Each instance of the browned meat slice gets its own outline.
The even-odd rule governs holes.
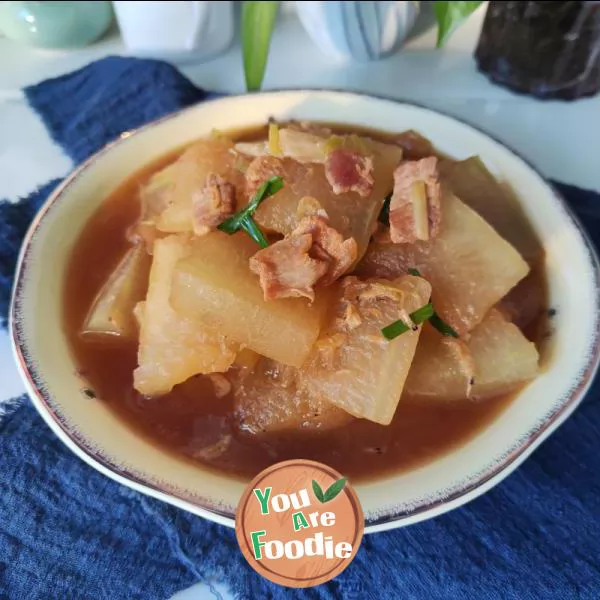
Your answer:
[[[412,130],[408,130],[401,133],[394,138],[394,142],[403,148],[406,158],[413,160],[419,159],[431,156],[435,154],[435,150],[430,141],[422,136],[418,133]]]
[[[394,172],[394,188],[391,200],[389,217],[391,238],[394,243],[413,243],[418,240],[428,240],[437,236],[440,230],[441,218],[441,189],[438,170],[438,161],[436,157],[430,157],[419,160],[401,163]]]
[[[372,156],[363,156],[355,152],[342,148],[337,148],[328,154],[325,161],[325,173],[327,180],[335,194],[341,194],[349,192],[356,192],[363,197],[368,197],[373,189],[374,183],[373,171],[374,167]]]
[[[204,235],[215,228],[225,220],[234,214],[236,205],[236,193],[235,186],[228,182],[218,175],[211,173],[207,176],[206,182],[203,188],[195,192],[192,196],[193,216],[192,214],[194,233],[198,236]]]
[[[259,276],[261,286],[266,300],[288,297],[305,297],[314,300],[314,286],[320,278],[324,276],[328,268],[328,262],[310,256],[309,252],[313,244],[312,234],[307,233],[302,235],[292,235],[261,250],[251,257],[249,262],[251,270]]]
[[[329,225],[327,214],[314,198],[304,198],[303,212],[309,215],[301,219],[296,229],[283,239],[256,253],[250,260],[250,269],[259,276],[265,300],[287,297],[304,296],[314,301],[314,286],[318,283],[324,285],[330,285],[351,267],[356,260],[358,249],[354,238],[344,239],[340,233]]]
[[[246,184],[246,194],[250,200],[262,184],[272,177],[279,176],[284,177],[284,165],[282,159],[272,156],[258,156],[252,160],[247,169],[245,174]]]
[[[329,285],[349,269],[356,259],[357,255],[357,244],[353,237],[345,240],[342,235],[328,224],[328,218],[320,214],[316,216],[309,216],[302,219],[292,236],[296,236],[310,233],[312,237],[312,243],[311,254],[327,263],[327,272],[320,281],[323,285]]]
[[[228,378],[222,373],[212,373],[206,375],[210,380],[213,386],[214,391],[217,398],[222,398],[228,395],[231,391],[232,386]]]

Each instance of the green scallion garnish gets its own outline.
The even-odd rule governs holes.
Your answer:
[[[218,229],[231,235],[240,230],[244,230],[254,241],[264,248],[268,247],[268,242],[253,218],[253,214],[262,202],[269,197],[273,195],[282,188],[284,184],[282,177],[277,176],[269,179],[262,184],[246,207],[219,225]]]
[[[412,327],[410,326],[401,319],[398,320],[383,328],[381,331],[384,337],[389,340],[392,340],[402,334],[412,329]],[[430,303],[423,306],[412,313],[409,316],[412,322],[416,325],[420,324],[431,318],[434,314],[433,306]]]
[[[455,330],[449,325],[441,319],[437,313],[433,313],[435,314],[428,320],[434,328],[443,335],[451,337],[458,338],[459,336]]]
[[[254,220],[251,216],[247,216],[243,221],[241,226],[252,239],[263,248],[270,246],[264,235]]]
[[[449,325],[442,320],[436,312],[429,318],[429,321],[434,328],[443,335],[457,338],[459,337],[456,331]],[[421,276],[419,271],[415,268],[409,268],[407,272],[411,275],[419,277]]]

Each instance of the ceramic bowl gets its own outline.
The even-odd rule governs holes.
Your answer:
[[[598,262],[591,244],[564,202],[541,176],[514,152],[473,128],[441,114],[409,104],[350,93],[322,91],[283,91],[218,99],[200,104],[132,132],[128,132],[77,168],[49,198],[31,226],[20,255],[11,311],[11,333],[17,362],[35,406],[51,428],[72,451],[100,472],[127,486],[222,524],[233,526],[233,515],[245,483],[210,472],[165,453],[138,435],[106,408],[102,399],[85,397],[86,379],[77,373],[62,327],[62,295],[65,266],[73,245],[87,220],[119,184],[150,161],[216,129],[224,130],[262,124],[270,117],[332,121],[397,131],[412,128],[427,136],[443,152],[460,159],[477,153],[496,176],[512,185],[546,250],[550,304],[557,309],[546,368],[491,424],[465,444],[437,460],[405,474],[391,475],[356,487],[366,518],[366,530],[371,532],[409,524],[438,515],[477,497],[506,477],[569,416],[582,399],[593,377],[599,361],[599,305]]]

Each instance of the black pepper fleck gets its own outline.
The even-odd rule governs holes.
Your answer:
[[[475,384],[475,378],[473,377],[471,377],[469,383],[471,386]]]
[[[95,392],[92,389],[88,388],[84,388],[83,391],[84,395],[87,397],[91,399],[95,399],[97,397]]]
[[[557,310],[554,308],[549,308],[547,312],[548,317],[552,318],[553,317],[557,314]]]

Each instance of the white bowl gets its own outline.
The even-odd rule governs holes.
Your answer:
[[[357,94],[325,91],[284,91],[219,99],[200,104],[151,124],[135,132],[128,132],[80,166],[49,198],[31,226],[21,251],[11,309],[11,329],[15,356],[33,402],[43,418],[68,447],[97,470],[127,486],[223,524],[233,526],[233,516],[244,484],[205,470],[163,452],[136,434],[99,400],[85,397],[86,380],[77,373],[62,327],[62,292],[66,261],[85,222],[120,183],[150,161],[217,128],[223,130],[264,123],[269,117],[332,121],[397,131],[413,128],[432,140],[441,151],[459,159],[479,154],[490,169],[513,187],[546,250],[550,305],[557,309],[547,369],[525,388],[499,417],[470,441],[440,459],[407,473],[356,486],[366,516],[366,531],[371,532],[412,523],[438,515],[477,497],[506,477],[576,408],[589,386],[599,362],[599,305],[598,264],[594,251],[578,223],[553,188],[520,157],[486,135],[447,116],[412,105]]]

